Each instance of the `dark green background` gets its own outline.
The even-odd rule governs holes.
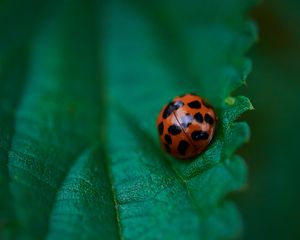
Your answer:
[[[300,155],[299,141],[300,131],[299,125],[300,121],[300,19],[300,1],[274,1],[266,1],[257,7],[252,13],[259,27],[259,41],[250,52],[254,67],[248,79],[248,87],[241,92],[248,94],[256,110],[245,115],[251,127],[252,136],[250,143],[244,146],[242,154],[246,159],[249,169],[249,183],[246,191],[238,195],[238,200],[245,224],[245,239],[300,239]]]

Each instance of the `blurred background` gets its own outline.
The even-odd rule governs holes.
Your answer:
[[[251,50],[249,54],[253,62],[253,70],[247,81],[249,85],[238,92],[249,96],[256,110],[247,114],[243,117],[250,124],[252,134],[251,141],[241,149],[241,153],[246,159],[249,170],[249,183],[245,192],[236,194],[238,203],[244,219],[244,239],[300,239],[300,176],[299,172],[300,166],[299,140],[300,130],[299,126],[300,118],[300,27],[300,1],[294,0],[273,0],[264,2],[257,6],[251,14],[259,27],[259,41]]]

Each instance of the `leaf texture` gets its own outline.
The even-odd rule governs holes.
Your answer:
[[[34,30],[21,32],[21,42],[3,41],[10,46],[3,52],[2,60],[5,71],[1,72],[0,107],[0,173],[1,197],[0,222],[1,236],[8,239],[188,239],[236,239],[242,231],[240,216],[234,204],[225,198],[230,192],[241,189],[246,184],[247,172],[243,159],[235,154],[236,149],[249,139],[250,132],[247,123],[235,121],[244,112],[253,108],[249,100],[244,96],[232,97],[231,92],[243,84],[250,69],[250,61],[244,57],[245,52],[254,41],[256,32],[253,22],[246,20],[246,13],[254,3],[250,1],[200,1],[194,4],[176,0],[170,5],[163,1],[144,2],[138,1],[110,1],[102,2],[77,0],[71,3],[67,1],[54,2],[51,9],[38,18],[40,22]],[[195,92],[209,99],[215,105],[219,118],[216,136],[207,151],[192,162],[182,162],[165,155],[159,146],[155,126],[155,118],[163,104],[175,96],[187,92]],[[24,23],[33,26],[32,19]]]

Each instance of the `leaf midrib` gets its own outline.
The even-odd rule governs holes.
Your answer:
[[[197,215],[201,218],[202,215],[203,217],[204,212],[200,206],[198,204],[188,186],[187,182],[179,173],[173,166],[170,160],[164,155],[161,152],[158,146],[156,145],[154,140],[150,134],[139,126],[139,124],[135,119],[133,116],[120,106],[116,106],[119,113],[123,118],[127,125],[132,131],[139,140],[139,142],[144,142],[146,141],[152,148],[156,149],[155,154],[161,153],[158,156],[171,171],[171,172],[177,179],[181,184],[184,190],[187,194],[189,197],[193,207],[194,207],[197,212]]]

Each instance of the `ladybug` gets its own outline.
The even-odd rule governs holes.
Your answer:
[[[177,158],[187,159],[192,158],[202,153],[207,147],[211,141],[214,135],[216,126],[217,118],[213,108],[202,98],[194,94],[186,94],[175,98],[161,110],[158,116],[156,125],[158,130],[160,140],[162,145],[166,152]]]

